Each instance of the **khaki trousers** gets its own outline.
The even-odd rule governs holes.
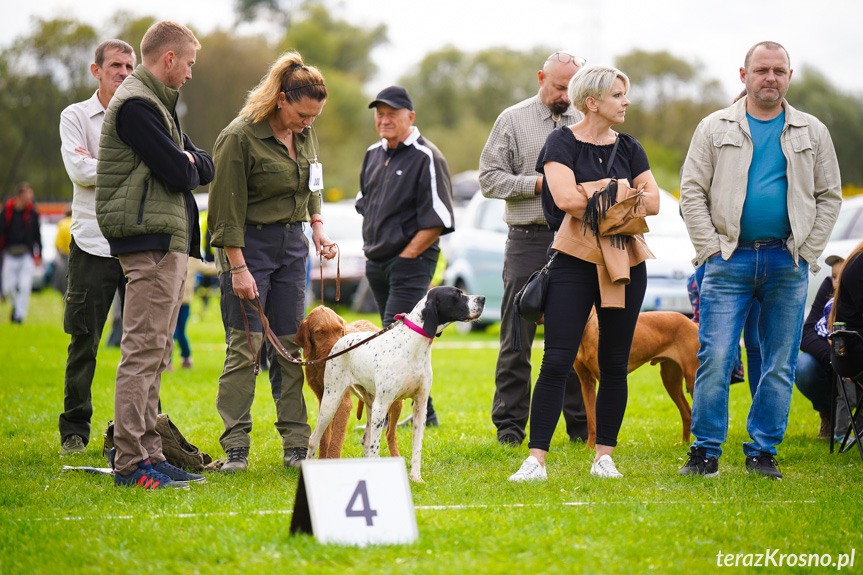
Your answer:
[[[160,437],[155,429],[158,410],[161,375],[167,366],[173,349],[173,335],[179,312],[186,276],[188,255],[183,253],[150,250],[119,255],[119,259],[127,280],[121,347],[121,361],[118,367],[115,388],[115,471],[126,476],[136,471],[138,462],[150,459],[153,463],[163,461]]]

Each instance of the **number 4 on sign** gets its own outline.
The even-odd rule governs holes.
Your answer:
[[[319,541],[354,545],[408,543],[415,541],[418,535],[411,494],[404,458],[374,458],[367,459],[309,460],[302,463],[290,532],[312,533]]]
[[[365,518],[367,526],[373,526],[373,517],[378,515],[377,511],[370,508],[368,494],[365,480],[360,480],[345,510],[346,517],[361,517]],[[363,508],[357,509],[354,508],[359,498]]]

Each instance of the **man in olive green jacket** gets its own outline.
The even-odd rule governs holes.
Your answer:
[[[189,474],[168,464],[162,453],[160,436],[155,432],[162,372],[167,366],[173,347],[173,334],[181,303],[189,254],[200,258],[200,236],[197,208],[191,191],[213,179],[214,167],[210,157],[181,132],[175,108],[179,89],[189,77],[200,45],[191,31],[183,25],[165,21],[152,25],[141,42],[142,64],[121,84],[107,110],[101,136],[97,172],[96,209],[99,226],[123,268],[127,281],[123,336],[115,389],[115,485],[141,486],[145,488],[186,487],[188,482],[203,482],[203,476]]]

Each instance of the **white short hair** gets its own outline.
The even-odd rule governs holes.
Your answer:
[[[582,113],[588,112],[585,103],[587,96],[600,100],[612,90],[615,81],[618,77],[624,82],[625,92],[629,92],[630,84],[629,78],[621,71],[611,66],[589,66],[579,69],[569,82],[568,95],[570,102]]]

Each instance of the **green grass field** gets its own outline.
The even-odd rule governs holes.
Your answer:
[[[780,554],[831,555],[831,562],[855,551],[855,564],[844,571],[861,572],[863,545],[863,464],[856,452],[831,456],[825,443],[816,441],[819,418],[806,400],[795,391],[788,430],[779,454],[785,481],[775,482],[745,475],[741,449],[750,399],[745,384],[732,387],[729,439],[717,479],[683,478],[675,473],[684,460],[678,413],[662,387],[657,368],[643,367],[630,376],[629,404],[614,459],[625,479],[599,480],[588,475],[592,454],[568,442],[561,422],[548,457],[549,481],[539,484],[512,484],[506,480],[527,455],[527,445],[514,449],[498,446],[489,413],[494,389],[495,333],[459,337],[451,328],[435,343],[433,396],[443,424],[426,432],[423,454],[423,485],[411,485],[420,539],[411,545],[358,548],[319,544],[313,537],[288,535],[298,476],[282,467],[280,443],[272,424],[276,416],[266,377],[259,377],[249,474],[237,476],[208,475],[207,484],[179,493],[114,488],[109,478],[59,471],[63,464],[102,466],[102,433],[112,414],[113,382],[120,351],[102,346],[94,386],[94,430],[86,454],[61,459],[56,421],[63,404],[63,377],[68,337],[62,331],[62,303],[57,292],[36,294],[25,325],[9,325],[9,304],[0,305],[0,446],[0,573],[447,573],[697,573],[730,570],[717,565],[717,554],[759,554],[779,549],[759,572],[828,572],[837,567],[779,567]],[[214,403],[225,348],[216,300],[205,311],[196,300],[189,327],[195,367],[164,374],[161,405],[193,443],[216,458],[224,457],[217,440],[222,428]],[[359,432],[349,432],[344,455],[360,457]],[[403,453],[410,454],[410,431],[403,430],[398,438]],[[311,425],[318,414],[314,396],[306,392]],[[534,349],[535,366],[541,361],[542,349]],[[467,342],[489,342],[488,346],[457,345]],[[467,506],[434,510],[429,506]]]

